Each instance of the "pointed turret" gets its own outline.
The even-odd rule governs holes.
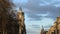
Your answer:
[[[21,6],[20,7],[18,13],[19,13],[24,16],[24,13]]]
[[[42,30],[44,30],[43,24],[42,26]]]
[[[44,28],[42,24],[41,34],[44,34]]]
[[[22,11],[22,7],[20,6],[19,10]]]

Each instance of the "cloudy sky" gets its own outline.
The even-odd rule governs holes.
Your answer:
[[[13,4],[14,3],[16,8],[19,8],[21,5],[25,14],[25,21],[27,32],[27,34],[39,34],[41,29],[42,24],[43,25],[46,31],[47,30],[53,25],[53,24],[56,19],[56,17],[60,17],[60,0],[13,0]]]

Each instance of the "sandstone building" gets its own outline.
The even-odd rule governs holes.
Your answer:
[[[56,21],[54,22],[53,26],[51,26],[49,30],[47,30],[49,31],[44,34],[60,34],[60,17],[57,17]]]
[[[19,25],[19,34],[26,34],[26,32],[24,20],[25,20],[24,16],[24,12],[23,12],[21,7],[20,6],[20,11],[17,13],[17,17]]]
[[[13,18],[8,12],[4,12],[0,13],[0,34],[26,34],[26,30],[24,20],[25,20],[24,17],[24,11],[23,13],[21,7],[18,13],[17,11],[17,13],[16,18]],[[12,13],[12,15],[13,15],[13,14]]]

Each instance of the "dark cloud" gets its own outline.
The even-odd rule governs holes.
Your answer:
[[[60,4],[60,1],[55,1],[53,0],[53,1],[52,0],[46,0],[45,2],[44,0],[28,0],[28,2],[27,3],[23,3],[21,4],[20,2],[17,2],[16,5],[17,7],[21,5],[23,7],[23,9],[27,9],[27,10],[24,10],[25,14],[27,14],[28,18],[30,18],[31,20],[41,20],[41,17],[48,17],[48,18],[52,18],[55,19],[56,17],[60,17],[60,7],[57,7],[53,5],[57,5],[57,4]],[[46,13],[49,13],[47,16],[41,16],[41,15],[38,16],[37,14],[46,14]],[[43,6],[41,4],[44,4]],[[17,6],[17,5],[19,5]],[[29,10],[27,11],[27,10]],[[20,4],[19,3],[20,3]]]
[[[41,20],[41,17],[43,16],[39,16],[35,14],[29,14],[28,17],[32,19],[29,20]]]
[[[24,5],[24,7],[32,11],[28,11],[27,15],[28,14],[28,17],[36,20],[42,20],[40,18],[44,16],[39,16],[35,14],[44,14],[48,12],[50,14],[44,17],[52,18],[55,19],[56,17],[60,17],[59,13],[60,14],[60,10],[59,10],[60,7],[57,7],[53,5],[59,2],[58,2],[55,3],[55,2],[49,5],[41,6],[39,5],[39,2],[41,3],[44,3],[41,1],[38,0],[36,1],[37,0],[33,1],[33,0],[29,0],[29,2],[27,4]],[[30,12],[32,12],[30,13]],[[29,14],[28,13],[29,13]]]

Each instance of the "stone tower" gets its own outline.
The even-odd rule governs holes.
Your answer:
[[[44,34],[44,29],[42,25],[41,34]]]
[[[23,13],[21,6],[19,9],[19,13],[18,11],[17,16],[19,27],[19,34],[26,34],[26,32],[24,20],[25,20],[24,17],[24,11]]]

